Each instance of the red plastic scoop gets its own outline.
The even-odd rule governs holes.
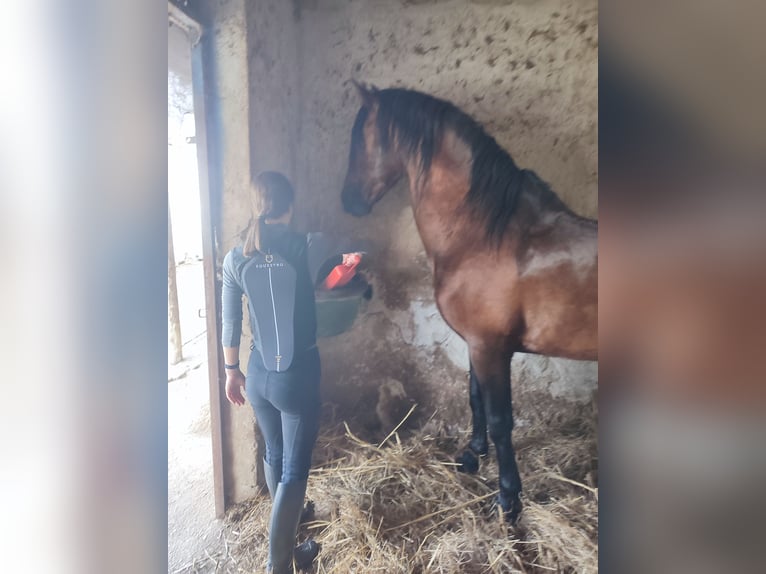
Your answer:
[[[352,279],[356,273],[356,268],[361,260],[361,255],[357,253],[353,253],[344,258],[346,262],[336,266],[328,275],[323,284],[326,289],[332,289],[346,285]]]

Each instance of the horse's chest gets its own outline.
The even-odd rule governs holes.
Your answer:
[[[477,337],[484,337],[489,334],[500,336],[509,335],[513,329],[514,317],[518,315],[518,298],[514,271],[515,267],[511,265],[499,266],[482,265],[478,266],[466,265],[450,274],[435,275],[435,297],[441,314],[450,327],[467,340]]]

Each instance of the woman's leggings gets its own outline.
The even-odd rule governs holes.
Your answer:
[[[289,369],[283,372],[270,372],[265,370],[258,350],[253,348],[249,361],[246,382],[246,393],[255,413],[256,419],[266,444],[265,460],[279,476],[281,467],[281,482],[286,483],[308,480],[313,448],[318,434],[321,405],[320,398],[321,363],[317,347],[315,347],[297,356]]]

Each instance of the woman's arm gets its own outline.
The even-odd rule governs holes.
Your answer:
[[[227,398],[232,404],[243,405],[245,401],[242,392],[245,387],[245,377],[239,366],[239,350],[241,335],[242,315],[242,299],[243,291],[236,279],[233,258],[233,252],[229,252],[223,262],[222,308],[222,342],[225,364],[226,380],[225,389]]]
[[[236,347],[223,347],[224,357],[226,365],[237,365],[235,368],[225,368],[226,375],[225,390],[227,398],[232,404],[243,405],[245,401],[242,392],[245,388],[246,384],[246,379],[238,365],[239,345]]]

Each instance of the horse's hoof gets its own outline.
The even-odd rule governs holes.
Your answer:
[[[300,519],[299,523],[302,524],[306,523],[311,522],[315,519],[315,505],[312,500],[308,500],[305,505],[301,513]]]
[[[516,525],[522,510],[522,506],[519,495],[504,495],[503,493],[499,493],[497,497],[497,503],[502,510],[505,521],[510,525]]]
[[[458,457],[456,457],[456,461],[460,466],[457,467],[460,472],[464,472],[470,474],[474,474],[478,472],[479,468],[479,460],[473,452],[466,450]]]
[[[489,451],[488,444],[485,442],[480,443],[477,447],[472,441],[468,446],[469,450],[480,457],[486,457]]]
[[[313,562],[321,550],[321,545],[313,540],[309,540],[297,546],[294,550],[294,559],[297,569],[301,571],[306,571],[310,569]]]

